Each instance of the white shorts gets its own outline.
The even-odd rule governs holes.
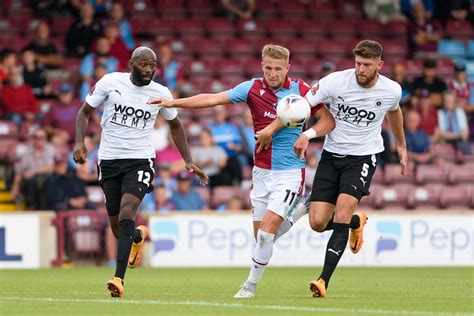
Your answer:
[[[303,194],[305,177],[304,174],[304,169],[282,170],[274,170],[264,169],[254,166],[252,173],[253,185],[250,196],[252,207],[252,213],[253,221],[261,221],[267,209],[284,218],[285,218],[291,206],[298,196]]]

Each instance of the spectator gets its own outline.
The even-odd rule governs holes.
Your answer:
[[[225,171],[225,167],[227,164],[227,154],[221,147],[216,145],[210,130],[206,128],[201,130],[200,137],[201,146],[192,148],[191,153],[194,158],[195,164],[203,170],[209,177],[209,184],[211,188],[220,185],[232,185],[232,178]]]
[[[10,49],[6,48],[1,51],[0,77],[0,88],[5,84],[8,82],[10,73],[17,67],[17,57],[15,51],[14,51]]]
[[[27,147],[25,153],[20,158],[15,165],[15,174],[11,192],[13,201],[19,197],[20,193],[23,195],[27,209],[44,209],[46,202],[44,195],[44,182],[47,176],[53,171],[54,165],[54,147],[48,143],[46,133],[43,129],[39,129],[33,133],[33,143]]]
[[[100,80],[106,73],[107,75],[107,69],[105,65],[100,63],[95,65],[93,77],[91,80],[84,80],[81,84],[79,93],[81,101],[85,101],[86,96],[87,96],[96,82]]]
[[[119,60],[110,54],[110,44],[106,37],[100,37],[97,39],[95,52],[88,53],[81,61],[80,69],[80,73],[83,81],[89,81],[93,78],[95,66],[101,64],[105,66],[108,73],[114,72],[119,70],[120,66]]]
[[[216,209],[216,211],[239,211],[243,210],[243,206],[242,197],[238,196],[232,196],[226,203],[219,205]]]
[[[462,162],[464,157],[463,156],[467,154],[471,154],[471,148],[468,142],[469,136],[469,130],[466,115],[463,109],[456,106],[456,97],[454,93],[450,92],[444,94],[444,106],[438,112],[440,131],[440,137],[445,141],[453,145],[455,149],[457,162]]]
[[[441,38],[441,31],[439,25],[430,20],[423,4],[420,2],[412,5],[413,20],[410,24],[408,30],[408,34],[410,34],[410,44],[413,57],[418,58],[432,58],[437,57],[437,45]]]
[[[409,162],[408,168],[413,170],[414,167],[418,164],[428,164],[434,162],[436,157],[435,155],[434,148],[431,143],[428,134],[424,131],[419,128],[420,116],[417,112],[413,111],[409,111],[406,115],[405,126],[405,135],[406,139]],[[439,163],[439,160],[436,161]]]
[[[438,1],[437,6],[439,6],[437,10],[440,20],[444,22],[447,20],[464,21],[469,19],[472,14],[471,10],[471,6],[473,2],[469,0],[451,0],[449,1]]]
[[[182,66],[180,62],[174,60],[171,45],[167,43],[164,43],[160,45],[158,56],[159,60],[159,64],[156,70],[154,81],[162,84],[167,86],[171,91],[174,98],[178,98],[181,94],[182,88],[184,81]]]
[[[401,10],[400,4],[400,0],[364,0],[363,8],[365,13],[368,18],[372,20],[376,20],[381,23],[385,24],[391,21],[403,21],[407,19],[402,15]]]
[[[156,160],[158,164],[166,164],[170,166],[170,173],[174,176],[181,171],[185,170],[185,164],[172,138],[170,133],[168,133],[168,146],[162,150],[156,153]]]
[[[68,164],[67,157],[63,155],[55,156],[54,172],[48,176],[44,184],[44,188],[46,197],[46,205],[45,209],[49,209],[57,211],[62,210],[87,209],[94,209],[94,206],[88,200],[84,182],[76,176],[74,172],[68,169]]]
[[[163,185],[165,188],[167,197],[171,199],[172,194],[177,191],[177,183],[176,179],[171,176],[170,168],[170,164],[160,164],[158,168],[158,173],[153,185],[158,186]]]
[[[416,77],[413,83],[412,88],[412,95],[420,96],[421,92],[426,89],[430,92],[432,103],[436,107],[440,107],[442,102],[442,95],[447,89],[447,85],[442,79],[437,76],[436,69],[436,60],[430,59],[426,59],[423,64],[423,72],[421,76]]]
[[[74,162],[72,152],[69,153],[68,157],[69,167],[75,169],[76,174],[79,179],[89,185],[98,185],[98,173],[97,169],[98,161],[98,145],[95,139],[93,134],[89,134],[85,136],[84,141],[87,151],[87,159],[86,163],[82,164],[77,164]]]
[[[176,211],[193,211],[202,210],[204,207],[204,201],[197,191],[193,190],[191,186],[192,182],[191,176],[188,171],[183,171],[178,174],[177,181],[178,179],[178,187],[177,192],[174,192],[170,200],[174,204]]]
[[[151,133],[152,142],[154,146],[156,152],[160,151],[164,149],[169,145],[169,141],[168,137],[169,133],[169,125],[167,124],[165,119],[159,114],[158,115],[155,121],[154,128]]]
[[[464,62],[459,61],[454,64],[454,77],[448,82],[448,86],[450,90],[452,90],[455,94],[457,99],[456,102],[462,107],[466,110],[466,108],[473,108],[469,106],[470,96],[470,85],[467,80],[466,65]]]
[[[43,21],[38,24],[36,31],[36,35],[34,39],[25,49],[34,51],[37,57],[38,62],[44,65],[49,68],[55,68],[60,67],[63,63],[63,55],[59,54],[57,49],[54,44],[50,40],[50,28],[47,22]]]
[[[51,108],[44,118],[43,123],[48,134],[57,136],[61,138],[66,142],[73,142],[75,138],[75,124],[76,116],[81,106],[78,99],[75,100],[73,88],[69,83],[64,83],[59,87],[58,100]]]
[[[395,62],[392,67],[392,78],[390,78],[398,83],[399,83],[402,89],[402,94],[400,102],[403,107],[407,105],[409,105],[410,99],[411,98],[410,91],[412,91],[412,86],[411,88],[412,83],[408,80],[406,71],[406,67],[404,63],[402,62]]]
[[[116,1],[112,6],[110,13],[110,21],[119,25],[120,34],[123,41],[128,49],[129,50],[133,50],[136,46],[133,36],[132,28],[128,20],[124,16],[124,9],[122,4]]]
[[[428,90],[422,90],[416,104],[415,108],[420,116],[420,121],[419,128],[424,131],[428,134],[432,142],[437,142],[439,136],[438,123],[438,117],[437,110],[432,104],[430,93]]]
[[[255,135],[252,116],[250,109],[246,108],[243,113],[243,121],[239,129],[241,134],[243,145],[243,151],[247,159],[249,165],[253,167],[253,158],[256,139],[255,141]]]
[[[0,92],[0,112],[4,113],[7,119],[15,121],[18,125],[25,121],[33,121],[39,118],[39,107],[36,99],[33,94],[32,90],[29,86],[22,83],[23,80],[20,68],[16,67],[11,71],[9,79],[9,84],[4,87]]]
[[[239,159],[239,155],[243,150],[242,141],[239,130],[232,124],[227,122],[227,110],[225,106],[218,106],[213,109],[214,117],[213,115],[214,122],[209,125],[209,129],[211,130],[214,140],[217,144],[225,150],[228,156],[228,163],[225,170],[232,176],[233,181],[240,183],[242,180],[242,170]]]
[[[336,71],[336,67],[334,63],[330,61],[326,61],[321,65],[320,78],[321,79],[328,75],[329,74],[335,71]]]
[[[51,85],[47,81],[44,66],[38,62],[35,52],[29,48],[25,48],[22,52],[22,61],[23,59],[22,73],[25,84],[29,85],[32,89],[33,94],[38,98],[50,98],[54,97]]]
[[[170,201],[167,195],[167,191],[163,183],[156,185],[154,191],[145,195],[145,197],[143,201],[141,210],[150,211],[156,211],[167,212],[175,209],[174,205]]]
[[[95,40],[101,33],[101,26],[94,19],[94,10],[91,4],[86,2],[82,4],[80,11],[80,19],[77,21],[70,27],[66,36],[66,46],[68,50],[68,55],[76,57],[82,57],[88,53],[91,49],[91,45]]]
[[[110,55],[114,57],[119,61],[120,65],[120,69],[128,69],[128,63],[130,55],[130,51],[126,46],[120,36],[118,25],[113,23],[110,23],[105,27],[104,32],[104,37],[106,37],[109,42],[110,48]]]
[[[232,19],[239,19],[248,20],[253,18],[257,16],[256,5],[256,0],[220,0],[220,3],[225,15]]]

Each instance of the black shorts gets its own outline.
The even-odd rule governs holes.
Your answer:
[[[107,211],[109,216],[119,215],[121,198],[126,192],[138,197],[141,201],[146,193],[153,191],[154,167],[155,159],[117,159],[115,160],[101,160],[98,166],[99,182],[103,190],[105,197]]]
[[[318,165],[313,184],[311,196],[311,201],[320,201],[330,203],[335,205],[339,194],[344,193],[348,194],[360,200],[363,196],[370,194],[369,187],[376,168],[376,155],[355,156],[334,154],[324,150]]]

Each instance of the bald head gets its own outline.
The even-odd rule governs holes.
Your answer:
[[[131,59],[134,60],[151,60],[156,61],[157,58],[155,52],[150,48],[145,46],[141,46],[139,47],[138,47],[133,51]]]

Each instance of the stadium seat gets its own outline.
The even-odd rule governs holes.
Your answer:
[[[384,182],[384,173],[382,168],[381,167],[377,167],[371,182],[371,187],[373,183],[374,184],[383,184]]]
[[[382,42],[384,59],[393,61],[396,60],[405,60],[405,59],[408,54],[408,48],[406,44],[406,41],[396,39],[394,40],[383,40]]]
[[[422,61],[420,60],[407,60],[405,64],[406,64],[407,77],[410,79],[412,79],[417,76],[419,76],[422,72]]]
[[[407,208],[424,209],[431,209],[439,207],[439,198],[442,186],[442,184],[427,184],[423,186],[418,186],[411,189],[407,201]]]
[[[366,20],[362,20],[357,22],[357,27],[356,27],[359,37],[364,38],[362,39],[369,38],[374,40],[378,40],[383,39],[383,38],[385,34],[384,27],[383,25],[376,21]]]
[[[191,78],[198,78],[198,77],[202,79],[209,78],[213,77],[215,75],[215,71],[212,63],[211,60],[203,58],[204,59],[198,59],[192,60],[189,64],[184,66],[185,67],[189,67],[189,73]]]
[[[454,39],[467,40],[474,38],[473,28],[472,27],[469,21],[449,20],[446,22],[445,31],[445,35],[450,38]]]
[[[296,25],[295,23],[289,20],[277,19],[270,19],[266,21],[265,26],[266,30],[273,38],[277,39],[284,38],[291,39],[295,37],[297,32]]]
[[[208,38],[199,38],[192,41],[193,45],[192,46],[195,52],[202,58],[213,56],[223,57],[225,53],[225,43],[221,39],[217,38],[210,39]]]
[[[392,39],[406,41],[407,37],[407,22],[401,21],[391,21],[389,22],[388,22],[385,28],[385,37]]]
[[[173,23],[169,20],[153,18],[149,22],[147,21],[137,25],[140,27],[136,32],[143,34],[145,33],[160,37],[168,38],[174,36],[175,32],[175,28]]]
[[[18,130],[17,126],[13,121],[5,120],[0,120],[0,138],[9,138],[16,139],[18,136]]]
[[[335,39],[326,39],[320,41],[318,47],[319,45],[319,53],[323,59],[333,60],[336,59],[341,59],[349,56],[349,52],[347,49],[348,46],[346,41],[343,41]]]
[[[309,5],[308,12],[310,16],[311,19],[321,21],[332,20],[336,18],[337,11],[333,1],[308,1]],[[338,3],[341,1],[337,1]]]
[[[437,153],[440,157],[441,158],[447,161],[454,161],[455,157],[455,152],[453,146],[450,144],[440,144],[436,146]]]
[[[200,186],[196,186],[192,188],[195,190],[196,190],[204,201],[204,202],[207,207],[211,207],[210,202],[210,191],[209,187],[205,186],[206,187]]]
[[[440,208],[444,209],[453,207],[466,209],[469,208],[474,208],[474,205],[471,204],[472,199],[471,198],[471,187],[464,185],[458,185],[454,186],[448,185],[443,187],[440,196],[439,200],[439,204]]]
[[[362,20],[364,18],[363,14],[362,1],[354,0],[346,0],[344,1],[337,1],[337,14],[344,19]]]
[[[311,40],[307,39],[292,39],[287,42],[287,47],[291,47],[291,57],[290,64],[293,59],[300,59],[298,58],[305,59],[314,58],[316,55],[317,49],[316,51],[317,42],[315,39]]]
[[[408,201],[409,191],[413,190],[414,186],[409,184],[402,184],[398,183],[391,186],[381,186],[380,192],[375,195],[374,206],[378,209],[387,208],[387,207],[400,209],[403,210],[409,207]]]
[[[296,28],[298,32],[301,37],[307,40],[316,40],[320,38],[325,38],[327,34],[327,29],[326,22],[312,19],[307,19],[300,21],[296,24]]]
[[[70,27],[74,22],[74,18],[68,17],[55,17],[52,22],[51,29],[51,35],[54,36],[62,36],[64,37],[68,31]]]
[[[468,162],[470,163],[465,163],[461,165],[455,164],[452,166],[448,175],[448,182],[451,184],[474,184],[474,163],[472,162]]]
[[[244,75],[244,67],[245,59],[217,59],[215,65],[216,70],[217,69],[218,73],[221,78],[225,78],[229,76],[234,76],[238,75],[240,77]]]
[[[17,147],[20,143],[17,139],[11,138],[5,138],[1,137],[0,140],[0,161],[1,163],[12,164],[17,161],[17,155],[16,151]]]
[[[252,41],[243,38],[241,39],[229,39],[226,43],[227,53],[228,53],[230,57],[251,57],[255,55],[256,51],[252,42]]]
[[[241,187],[229,186],[216,186],[213,190],[212,195],[212,199],[211,203],[212,207],[217,207],[222,204],[227,202],[230,198],[235,197],[235,196],[241,198],[242,196],[242,192],[240,188]]]
[[[183,39],[174,39],[170,41],[170,44],[173,50],[174,54],[177,58],[184,57],[193,57],[194,51],[194,49],[192,45],[192,41]]]
[[[438,76],[448,79],[448,78],[452,78],[454,74],[454,68],[452,59],[448,58],[438,58],[436,66],[436,72]]]
[[[214,15],[216,9],[213,3],[213,1],[209,0],[188,0],[187,3],[187,8],[188,12],[192,15],[194,19],[199,18],[199,19],[203,18],[207,19],[206,20]]]
[[[415,175],[413,171],[411,171],[407,170],[407,174],[404,175],[404,176],[400,174],[401,170],[401,168],[399,164],[386,164],[384,170],[384,178],[385,184],[392,185],[390,184],[399,183],[413,183],[414,181]]]
[[[337,19],[339,20],[332,20],[327,22],[326,28],[328,32],[328,33],[331,37],[332,38],[337,40],[343,38],[347,38],[351,39],[355,37],[357,29],[354,20],[341,20]]]
[[[444,39],[443,39],[438,42],[438,53],[443,56],[445,56],[456,59],[460,59],[464,58],[466,54],[466,51],[463,40],[458,40],[450,39],[452,40]]]
[[[467,43],[467,48],[466,57],[470,59],[474,59],[474,40],[468,40]]]
[[[238,32],[242,38],[247,38],[245,39],[254,38],[261,38],[265,37],[266,33],[265,25],[264,25],[263,21],[259,20],[239,20],[237,23],[237,28]]]
[[[415,182],[416,184],[437,183],[443,183],[447,182],[448,178],[448,168],[443,168],[439,166],[435,165],[418,165],[416,169]]]
[[[186,19],[180,19],[176,21],[175,22],[175,28],[177,33],[183,38],[197,38],[201,37],[201,38],[205,36],[205,30],[204,25],[201,21],[190,19],[184,18]]]
[[[233,24],[231,20],[223,18],[211,18],[213,19],[208,19],[206,22],[206,27],[207,31],[212,38],[225,38],[234,37],[236,32],[236,31]]]
[[[185,6],[183,0],[158,0],[156,4],[156,12],[162,17],[169,17],[184,18],[186,15],[187,11]]]
[[[305,4],[301,2],[290,0],[280,0],[278,3],[278,11],[281,16],[286,19],[293,19],[293,20],[305,18],[308,14],[307,15],[308,10]]]
[[[368,196],[364,196],[361,200],[359,204],[358,209],[363,210],[377,209],[377,206],[375,202],[376,201],[376,197],[380,195],[382,193],[383,185],[381,185],[377,183],[372,183],[370,189],[370,193]]]
[[[307,69],[306,69],[304,61],[303,61],[300,59],[292,58],[291,62],[290,60],[291,67],[290,69],[291,77],[295,78],[299,78],[302,79],[306,78]]]

